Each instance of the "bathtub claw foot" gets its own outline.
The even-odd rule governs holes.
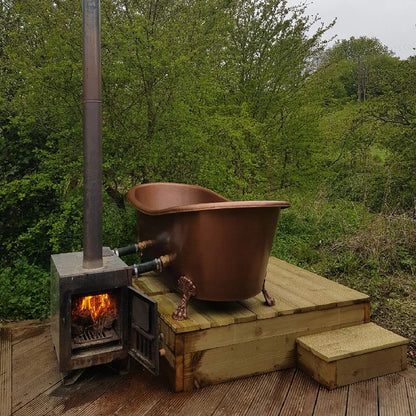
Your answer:
[[[275,301],[274,297],[273,297],[269,294],[265,288],[265,280],[263,283],[262,292],[265,299],[265,303],[269,306],[273,306],[275,305]]]
[[[191,280],[184,276],[181,276],[178,281],[178,289],[182,296],[177,308],[172,314],[172,318],[179,321],[187,319],[187,306],[188,302],[191,297],[196,295],[196,287]]]

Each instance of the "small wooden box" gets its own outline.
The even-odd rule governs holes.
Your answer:
[[[297,339],[298,366],[317,381],[330,389],[361,381],[406,369],[407,365],[406,353],[408,340],[372,323],[364,324],[301,337]]]
[[[174,321],[171,316],[179,301],[179,295],[170,291],[162,276],[147,275],[134,281],[135,287],[157,301],[159,314],[159,327],[163,339],[161,347],[165,350],[165,354],[161,359],[161,370],[167,378],[174,391],[187,391],[196,388],[242,377],[296,366],[296,339],[303,335],[364,323],[369,321],[369,300],[368,296],[324,278],[274,258],[270,258],[266,281],[266,288],[276,301],[275,307],[265,306],[262,294],[241,302],[208,302],[191,299],[188,308],[188,319],[184,321]]]

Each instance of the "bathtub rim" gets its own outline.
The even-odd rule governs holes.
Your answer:
[[[152,183],[139,184],[130,188],[127,194],[127,199],[133,207],[144,214],[153,216],[180,213],[189,212],[207,211],[233,209],[273,208],[278,208],[282,209],[290,207],[290,203],[286,201],[266,200],[232,201],[209,189],[198,185],[194,185],[171,182],[150,182]],[[177,205],[164,208],[158,210],[154,209],[150,209],[137,198],[135,193],[138,188],[152,187],[153,186],[162,186],[192,189],[197,189],[207,193],[219,199],[219,201],[181,205]]]

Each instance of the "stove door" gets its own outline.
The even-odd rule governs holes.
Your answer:
[[[145,295],[139,292],[133,287],[129,286],[129,305],[130,311],[129,315],[130,337],[129,354],[153,374],[159,375],[159,349],[158,318],[157,303]]]

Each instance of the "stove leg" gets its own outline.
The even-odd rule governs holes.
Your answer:
[[[85,368],[80,369],[74,370],[64,374],[63,379],[63,385],[66,386],[71,386],[77,382],[80,377],[81,377],[85,370]]]
[[[182,296],[177,308],[172,315],[173,319],[180,321],[187,319],[187,306],[188,302],[191,297],[196,295],[196,287],[191,280],[184,276],[181,276],[178,281],[178,289]]]
[[[269,306],[274,306],[275,304],[275,299],[269,294],[265,288],[265,281],[264,279],[262,290],[263,295],[265,299],[265,303]]]

